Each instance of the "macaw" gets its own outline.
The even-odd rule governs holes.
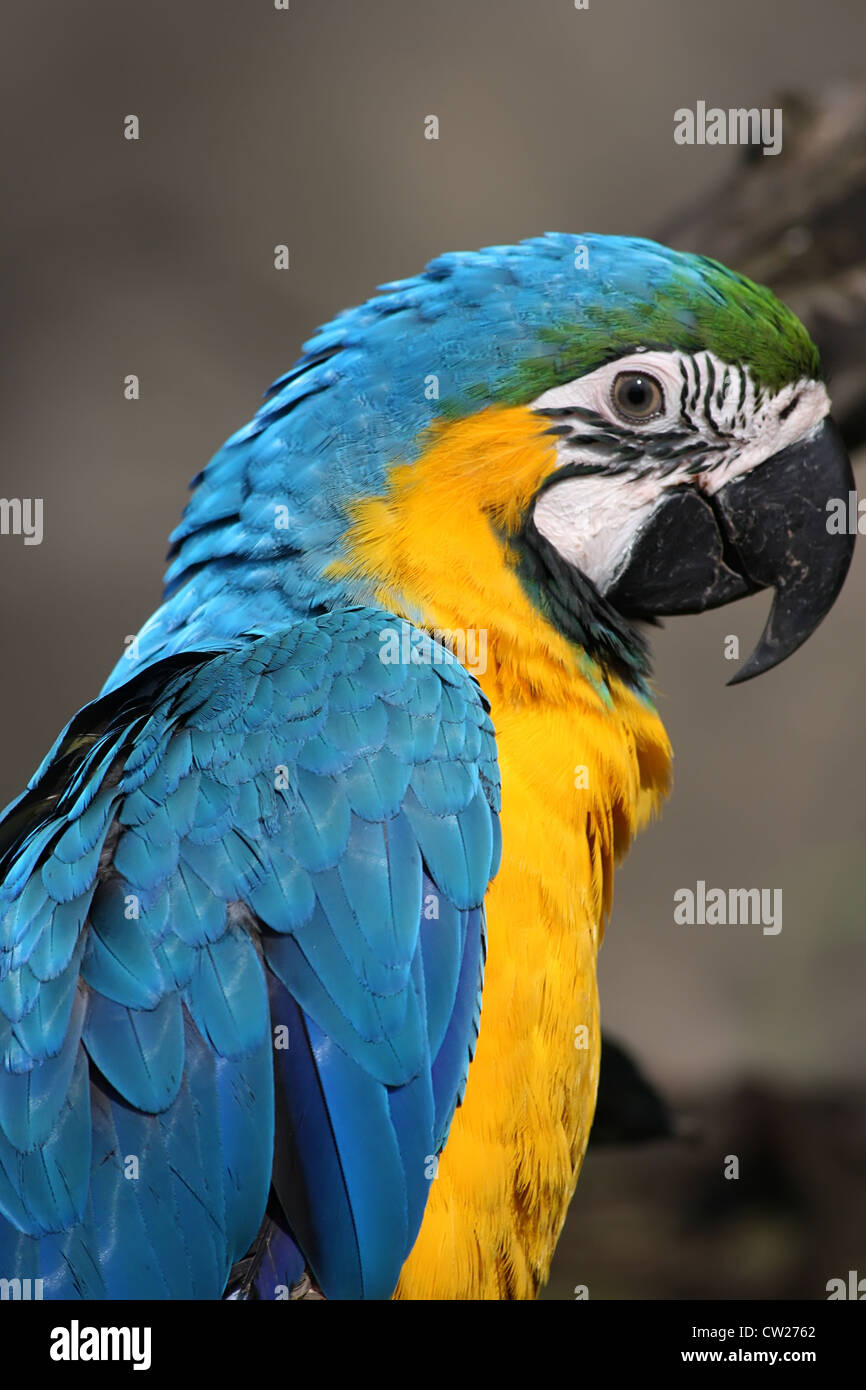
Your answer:
[[[163,602],[118,662],[100,695],[74,716],[0,824],[0,1277],[38,1281],[44,1298],[529,1299],[542,1287],[577,1179],[592,1122],[600,1063],[596,957],[610,909],[614,866],[668,791],[671,751],[652,696],[646,622],[701,611],[768,588],[775,592],[765,632],[735,681],[769,670],[802,644],[836,601],[855,540],[827,529],[827,503],[854,488],[812,342],[796,318],[769,293],[715,262],[633,238],[550,234],[518,244],[444,256],[319,330],[258,411],[199,474],[172,543]]]

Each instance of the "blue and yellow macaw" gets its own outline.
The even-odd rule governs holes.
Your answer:
[[[769,293],[713,262],[631,238],[554,235],[441,259],[320,330],[256,415],[201,472],[173,543],[164,599],[94,700],[73,717],[0,827],[0,1277],[35,1281],[52,1298],[532,1299],[545,1279],[589,1139],[600,1063],[596,963],[617,861],[668,789],[671,749],[652,700],[643,620],[707,609],[768,587],[776,591],[765,633],[736,680],[773,667],[802,643],[832,606],[849,566],[854,537],[828,533],[827,503],[854,488],[812,344],[799,322]]]

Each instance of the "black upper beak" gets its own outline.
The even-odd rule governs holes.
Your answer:
[[[709,495],[687,486],[673,490],[637,538],[625,569],[605,596],[625,617],[649,617],[705,611],[767,587],[776,593],[769,617],[756,649],[728,684],[740,683],[779,664],[805,642],[832,607],[848,572],[856,535],[828,530],[830,499],[846,500],[855,487],[851,466],[836,425],[828,415],[812,435],[785,448],[760,465]]]

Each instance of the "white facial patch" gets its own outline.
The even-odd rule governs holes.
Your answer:
[[[773,394],[758,390],[747,368],[731,366],[706,351],[695,356],[652,350],[633,352],[571,382],[545,391],[529,408],[551,413],[551,424],[570,430],[557,439],[557,466],[584,465],[599,467],[599,472],[552,481],[535,502],[534,519],[538,530],[568,562],[579,568],[603,594],[626,567],[635,540],[672,488],[688,485],[710,494],[818,428],[831,406],[822,383],[804,379]],[[664,400],[660,412],[647,420],[627,421],[612,403],[611,393],[616,378],[624,372],[652,376],[662,389]],[[617,451],[641,446],[643,453],[618,461]],[[665,436],[672,436],[666,458]]]
[[[629,473],[612,476],[598,474],[580,478],[571,477],[546,488],[535,503],[534,518],[537,529],[569,563],[578,568],[603,594],[624,568],[636,538],[663,497],[655,479],[635,480]]]

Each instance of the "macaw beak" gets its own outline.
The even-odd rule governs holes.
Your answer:
[[[766,588],[776,591],[765,629],[753,653],[728,684],[740,683],[780,664],[808,639],[829,611],[842,588],[852,557],[856,535],[829,533],[829,499],[846,499],[855,486],[850,462],[834,421],[828,415],[813,434],[783,449],[758,466],[709,494],[688,486],[672,490],[638,535],[626,565],[605,596],[625,617],[642,618],[702,612]]]

